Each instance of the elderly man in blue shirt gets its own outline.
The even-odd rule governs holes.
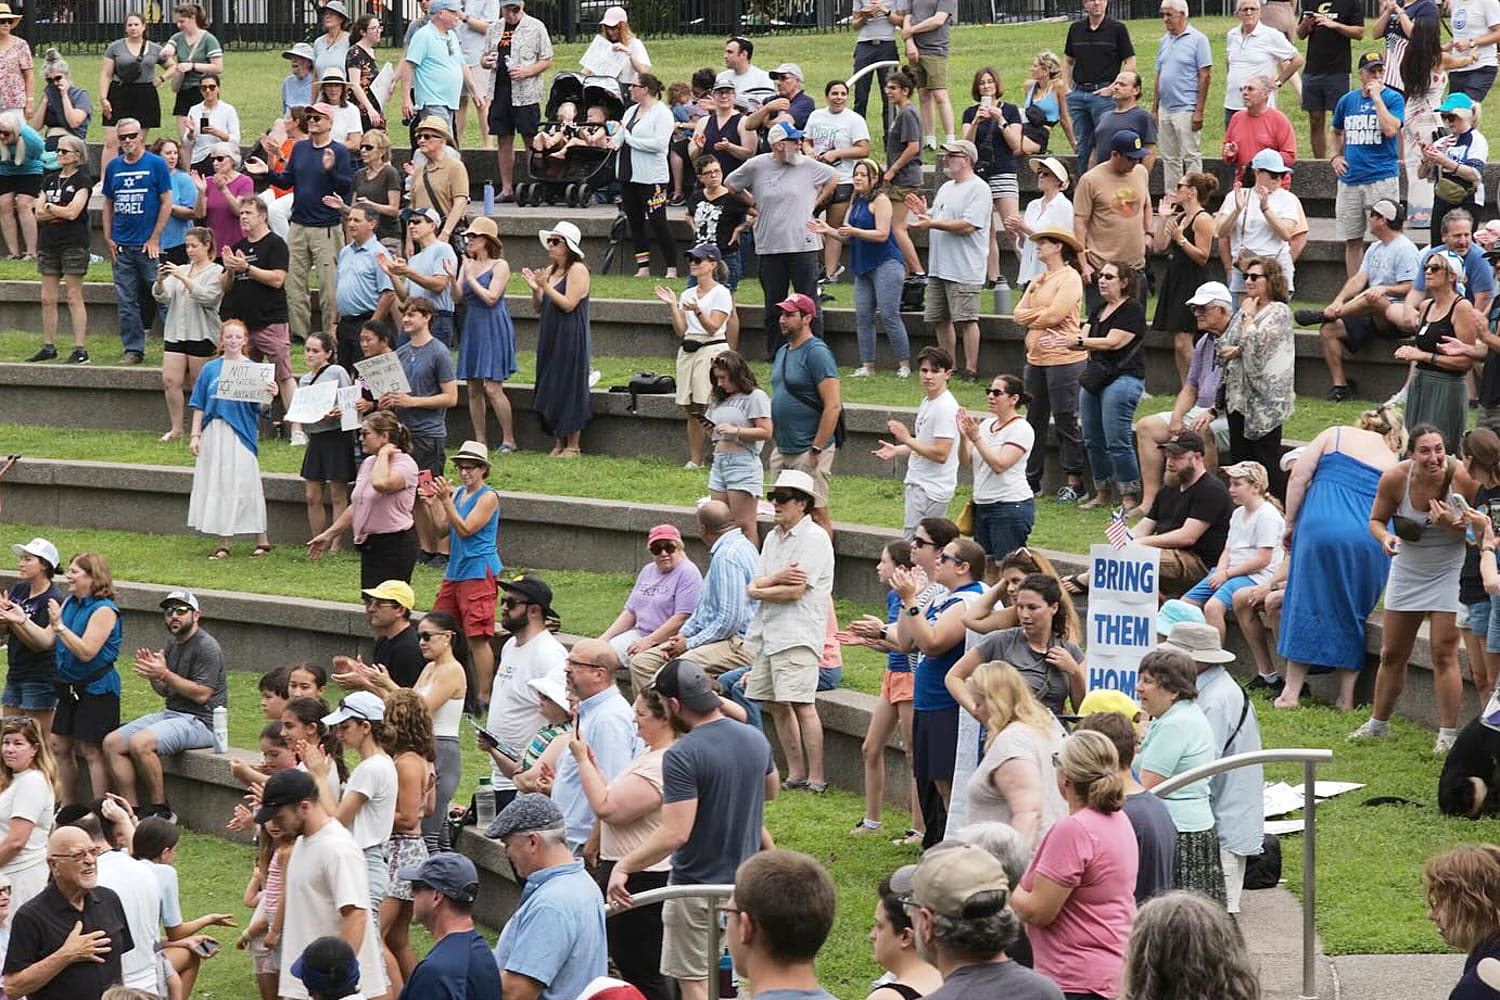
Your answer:
[[[760,556],[757,549],[737,525],[727,503],[709,500],[699,505],[697,512],[699,535],[710,550],[710,561],[692,614],[674,636],[659,645],[632,655],[630,665],[633,687],[637,694],[649,686],[663,663],[678,657],[692,660],[713,678],[750,664],[752,656],[742,641],[757,604],[746,593]]]
[[[614,666],[617,661],[608,643],[597,639],[581,639],[571,649],[565,662],[565,675],[569,692],[576,700],[576,720],[572,745],[584,744],[608,783],[625,771],[641,746],[636,730],[633,708],[620,692],[614,681]],[[586,843],[592,841],[593,862],[597,862],[596,818],[582,785],[574,752],[565,752],[558,758],[551,796],[565,817],[567,845],[576,854],[582,854]]]
[[[1205,35],[1188,24],[1188,6],[1185,0],[1162,0],[1160,10],[1166,29],[1158,44],[1153,105],[1153,114],[1158,124],[1158,153],[1163,163],[1165,190],[1171,194],[1182,175],[1202,170],[1200,140],[1213,63],[1211,47]]]
[[[509,1000],[574,1000],[594,978],[606,975],[608,957],[605,904],[598,886],[566,844],[565,820],[561,809],[547,796],[533,793],[518,795],[488,828],[485,835],[500,841],[517,877],[525,882],[520,902],[501,933],[493,953],[500,970],[502,996]]]
[[[1220,758],[1262,750],[1262,742],[1254,704],[1235,679],[1229,675],[1223,664],[1234,661],[1234,654],[1223,649],[1217,629],[1208,623],[1180,622],[1173,627],[1165,645],[1191,656],[1197,666],[1196,703],[1208,720]],[[1225,883],[1228,913],[1240,913],[1240,899],[1248,858],[1262,854],[1264,837],[1263,766],[1253,765],[1222,773],[1210,779],[1210,802],[1214,816]]]
[[[395,295],[391,278],[380,262],[387,252],[375,235],[378,217],[371,208],[357,205],[350,209],[346,225],[349,241],[338,253],[336,285],[338,362],[351,372],[355,360],[361,357],[358,342],[360,328],[372,320],[383,319],[390,313]]]

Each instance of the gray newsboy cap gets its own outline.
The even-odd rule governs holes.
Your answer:
[[[566,827],[563,813],[550,797],[536,793],[528,793],[519,795],[500,812],[485,831],[485,836],[491,839],[500,840],[513,833],[560,829]]]

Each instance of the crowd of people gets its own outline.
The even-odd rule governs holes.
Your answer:
[[[1296,707],[1310,672],[1339,672],[1339,706],[1351,710],[1371,612],[1383,602],[1383,641],[1371,715],[1352,737],[1386,737],[1421,625],[1428,624],[1442,754],[1460,745],[1460,637],[1483,704],[1500,674],[1494,503],[1500,496],[1500,401],[1479,381],[1480,427],[1467,433],[1470,370],[1486,359],[1496,252],[1486,253],[1480,106],[1495,77],[1500,4],[1456,1],[1447,45],[1431,0],[1386,1],[1372,31],[1385,47],[1352,57],[1367,28],[1360,6],[1337,1],[1279,28],[1242,0],[1228,42],[1223,179],[1204,171],[1199,143],[1214,61],[1183,0],[1164,0],[1150,112],[1129,30],[1088,0],[1057,54],[1037,53],[1019,106],[1005,101],[1001,71],[979,69],[961,114],[948,96],[953,0],[856,0],[854,67],[904,61],[812,97],[796,62],[758,69],[751,39],[729,38],[721,69],[665,86],[621,7],[606,10],[580,68],[621,85],[619,121],[582,108],[556,147],[541,119],[553,43],[522,0],[430,0],[407,36],[388,112],[374,91],[381,21],[329,0],[315,41],[288,48],[281,117],[246,153],[221,46],[196,3],[176,7],[178,33],[158,47],[134,14],[106,53],[96,102],[107,141],[98,181],[125,364],[139,364],[159,312],[168,445],[184,437],[195,460],[188,521],[230,559],[235,535],[255,535],[251,559],[272,552],[257,456],[266,416],[315,385],[359,390],[316,420],[285,428],[304,458],[310,560],[354,543],[374,653],[274,669],[261,677],[259,759],[231,763],[248,797],[229,822],[257,840],[243,934],[263,1000],[465,996],[579,1000],[626,984],[646,1000],[700,1000],[718,970],[702,946],[712,920],[753,992],[825,997],[812,966],[834,920],[833,883],[816,860],[774,848],[763,805],[782,790],[818,795],[829,787],[817,693],[839,685],[843,647],[875,648],[887,663],[863,749],[865,808],[850,837],[883,836],[887,745],[899,728],[910,774],[913,825],[893,839],[926,852],[882,883],[871,932],[883,1000],[1001,991],[1023,997],[1257,997],[1255,966],[1232,919],[1263,834],[1260,769],[1247,767],[1158,796],[1153,788],[1195,767],[1262,746],[1255,705],[1224,668],[1233,617],[1278,708]],[[20,578],[0,607],[9,652],[0,764],[0,873],[9,883],[8,995],[75,1000],[119,986],[186,1000],[228,914],[182,917],[162,757],[225,746],[226,663],[191,590],[165,595],[161,648],[138,648],[129,667],[163,699],[161,712],[122,720],[123,619],[106,554],[63,554],[41,537],[14,546]],[[614,181],[642,282],[680,262],[667,207],[681,207],[693,232],[686,291],[654,287],[670,314],[689,468],[705,469],[708,497],[696,510],[703,567],[675,524],[651,527],[631,594],[601,635],[559,641],[568,600],[537,574],[505,572],[492,468],[519,445],[505,384],[518,370],[505,290],[513,275],[495,219],[471,213],[472,180],[456,146],[470,108],[496,143],[500,206],[516,199],[515,144],[548,156],[602,143],[616,150]],[[32,361],[53,360],[61,290],[83,364],[93,99],[52,52],[36,97],[29,50],[0,4],[0,237],[42,274],[45,342]],[[1076,598],[1090,586],[1030,547],[1053,432],[1064,477],[1057,502],[1133,513],[1133,544],[1160,549],[1160,644],[1141,661],[1136,696],[1089,689]],[[903,531],[880,551],[886,615],[837,620],[831,493],[844,430],[842,380],[876,373],[883,327],[898,376],[916,375],[914,422],[891,421],[875,456],[904,462]],[[538,233],[547,266],[518,270],[539,314],[535,406],[559,460],[577,459],[591,414],[590,265],[579,226],[563,219]],[[1400,397],[1284,456],[1298,325],[1318,327],[1334,401],[1354,396],[1343,355],[1384,337],[1413,369]],[[1311,115],[1313,156],[1331,152],[1348,283],[1321,311],[1289,307],[1309,223],[1291,184],[1299,143],[1275,98],[1290,83]],[[473,929],[478,873],[452,841],[465,715],[491,764],[476,811],[526,887],[492,950]],[[1495,852],[1462,847],[1431,862],[1424,883],[1439,930],[1474,959],[1496,953]],[[980,294],[999,279],[1002,251],[1019,253],[1026,367],[990,380],[985,414],[966,413],[948,385],[980,379]],[[1181,387],[1169,412],[1141,415],[1152,252],[1168,258],[1150,328],[1171,333]],[[860,365],[844,375],[823,336],[825,294],[844,272],[853,279]],[[1495,778],[1458,747],[1440,793],[1447,812],[1483,813]],[[765,294],[764,389],[743,351],[735,292],[753,268]],[[226,372],[246,360],[271,366],[259,399],[219,398]],[[663,886],[728,885],[728,902],[691,895],[627,911],[634,896]],[[914,349],[900,305],[916,283],[937,344]],[[419,616],[411,579],[418,561],[444,573],[430,611]],[[973,469],[971,525],[949,520],[961,463]],[[873,158],[866,114],[872,86],[884,107],[885,162]],[[415,154],[403,176],[391,159],[395,100]],[[462,380],[474,436],[448,452]],[[1017,173],[1025,160],[1041,192],[1023,207]],[[1147,177],[1160,157],[1168,194],[1154,207]],[[409,935],[416,920],[437,942],[420,962]],[[943,179],[929,198],[921,171],[930,156]],[[159,94],[162,81],[176,94],[165,135]],[[1054,125],[1076,155],[1048,155]],[[771,716],[785,774],[760,722]]]

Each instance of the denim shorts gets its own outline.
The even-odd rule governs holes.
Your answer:
[[[764,489],[764,469],[759,455],[746,451],[714,452],[708,483],[710,491],[723,493],[733,491],[744,492],[758,498]]]
[[[1467,605],[1469,617],[1468,628],[1471,633],[1484,638],[1486,651],[1492,653],[1500,653],[1500,601],[1491,598]]]
[[[53,682],[17,680],[7,678],[0,700],[6,708],[17,708],[27,711],[44,711],[54,709],[58,703],[58,695]]]
[[[1217,600],[1228,609],[1233,610],[1233,595],[1239,590],[1256,584],[1250,575],[1232,577],[1220,587],[1214,589],[1209,582],[1209,577],[1204,578],[1182,596],[1186,600],[1205,606],[1210,599]]]
[[[149,729],[158,739],[158,756],[172,756],[191,749],[214,748],[214,738],[212,729],[195,716],[172,711],[162,711],[137,718],[115,730],[122,742],[128,743],[131,737],[141,731]]]

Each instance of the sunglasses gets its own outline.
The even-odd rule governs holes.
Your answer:
[[[1256,280],[1263,279],[1267,276],[1262,272],[1248,272],[1244,275],[1246,280]]]
[[[555,237],[548,237],[545,245],[552,246],[562,245],[564,242],[561,238]]]
[[[47,82],[51,83],[55,83],[63,81],[66,78],[62,76],[56,76],[52,77],[48,77]],[[1443,117],[1447,118],[1453,116],[1445,116]]]
[[[677,547],[675,543],[669,542],[658,542],[652,544],[648,547],[648,551],[653,555],[660,555],[675,552]]]
[[[134,133],[117,133],[117,138],[122,141],[127,141],[136,139],[140,137],[139,131]]]
[[[529,606],[532,602],[519,598],[505,598],[502,602],[503,607],[507,609],[513,609],[518,607]]]
[[[192,609],[184,604],[163,609],[163,616],[168,617],[184,616],[191,613]]]
[[[216,91],[220,89],[218,85],[210,84],[202,84],[199,89],[202,91]]]
[[[417,636],[419,643],[424,643],[432,640],[436,637],[450,634],[446,631],[422,631],[418,630]]]
[[[802,499],[801,495],[789,492],[773,491],[767,495],[768,500],[774,504],[781,504],[797,500]]]
[[[936,547],[936,543],[929,539],[925,539],[915,535],[911,540],[910,545],[915,548],[924,547]]]
[[[232,159],[226,155],[218,154],[210,157],[213,162],[226,161]]]
[[[359,148],[363,152],[372,151],[377,147],[371,144],[362,144]]]
[[[947,563],[955,565],[966,564],[967,561],[959,557],[954,556],[945,552],[939,556],[938,563]]]
[[[990,388],[986,390],[986,395],[992,397],[1007,395],[1014,395],[1003,389]]]
[[[446,138],[443,135],[429,132],[422,134],[417,137],[419,142],[434,139],[442,140]]]

